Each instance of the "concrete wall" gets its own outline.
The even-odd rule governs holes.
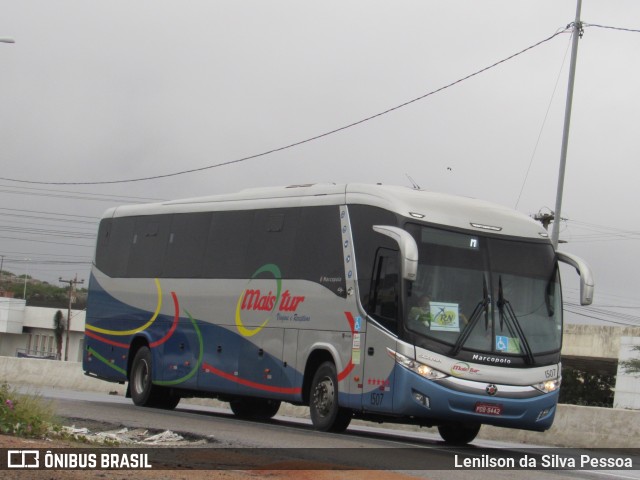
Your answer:
[[[508,430],[487,426],[483,426],[480,437],[488,439],[512,441],[535,445],[583,448],[638,448],[640,436],[640,411],[611,408],[591,407],[571,405],[559,405],[553,426],[548,431],[541,433],[518,430]]]
[[[640,337],[640,327],[627,327],[611,326],[589,325],[565,324],[563,332],[563,344],[562,355],[580,357],[610,359],[617,360],[619,355],[620,343],[620,339],[625,336],[636,337]]]
[[[0,379],[10,384],[38,385],[66,389],[107,393],[117,389],[123,396],[125,390],[123,386],[99,380],[86,376],[82,370],[81,363],[51,360],[9,357],[0,357]]]
[[[483,426],[479,438],[493,440],[524,443],[533,445],[583,448],[587,447],[610,448],[637,448],[640,435],[640,410],[613,409],[564,405],[559,405],[554,424],[549,431],[542,433]],[[7,357],[0,357],[0,378],[10,384],[22,384],[107,393],[116,392],[120,395],[124,395],[126,386],[95,379],[85,376],[80,363]],[[279,414],[293,416],[308,417],[308,409],[284,404]],[[211,400],[196,399],[185,401],[218,407],[227,405]],[[421,429],[417,427],[389,426],[393,428],[417,431]],[[436,433],[436,429],[422,429]]]

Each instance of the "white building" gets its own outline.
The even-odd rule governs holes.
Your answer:
[[[53,331],[54,327],[54,316],[59,309],[66,320],[68,309],[61,309],[26,306],[25,300],[4,297],[0,297],[0,356],[24,356],[48,358],[56,358],[57,348]],[[69,335],[68,361],[76,362],[82,361],[82,356],[84,339],[85,311],[71,310],[71,319]],[[66,331],[63,336],[62,355],[64,360],[66,345]]]

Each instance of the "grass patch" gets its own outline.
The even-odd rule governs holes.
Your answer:
[[[5,434],[23,437],[45,437],[49,430],[53,428],[59,428],[59,423],[56,419],[52,409],[40,396],[21,394],[17,392],[11,387],[7,383],[3,383],[0,387],[0,433]]]

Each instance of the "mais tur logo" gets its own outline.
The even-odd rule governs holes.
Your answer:
[[[480,370],[472,367],[468,363],[464,362],[458,362],[452,366],[450,370],[450,373],[455,376],[463,376],[469,374],[478,374]]]
[[[295,312],[300,305],[305,301],[305,296],[292,296],[288,290],[282,291],[282,276],[279,267],[274,264],[265,264],[255,271],[248,282],[244,290],[239,297],[236,308],[235,321],[238,331],[244,336],[249,337],[255,335],[267,325],[277,312]],[[272,275],[275,282],[275,289],[270,289],[267,293],[263,293],[260,289],[254,289],[250,288],[250,283],[263,273],[267,273]],[[259,326],[251,329],[246,327],[243,322],[242,317],[242,312],[264,312],[266,317]]]

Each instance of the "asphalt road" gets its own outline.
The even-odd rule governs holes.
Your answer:
[[[172,431],[208,439],[207,449],[225,448],[242,449],[255,454],[276,456],[281,454],[292,455],[313,462],[321,462],[362,468],[399,470],[418,477],[469,480],[473,479],[530,478],[535,475],[535,479],[627,479],[640,480],[640,470],[593,471],[583,470],[540,470],[532,471],[497,469],[473,470],[455,467],[454,455],[458,454],[458,464],[467,459],[490,458],[494,460],[529,453],[559,454],[562,460],[568,455],[589,453],[585,451],[550,449],[540,452],[527,445],[511,444],[477,440],[471,448],[457,449],[444,445],[439,436],[426,433],[406,432],[371,426],[351,425],[345,434],[317,433],[306,419],[278,416],[268,423],[236,419],[230,410],[199,406],[182,402],[175,411],[135,407],[130,400],[119,396],[46,388],[36,390],[43,398],[51,400],[57,414],[80,425],[85,420],[120,426]],[[452,465],[453,470],[433,471],[431,465]],[[23,391],[34,392],[34,387],[24,387]]]

